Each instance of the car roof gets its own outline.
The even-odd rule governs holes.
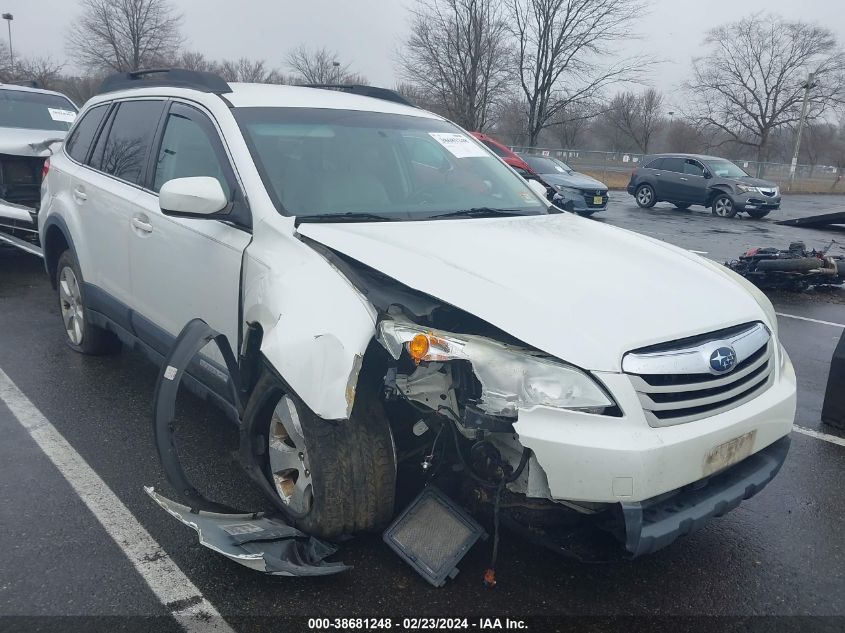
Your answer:
[[[700,154],[678,153],[663,153],[659,154],[648,155],[647,158],[651,159],[662,158],[691,158],[704,161],[713,160],[728,160],[721,157]]]
[[[72,100],[66,95],[61,92],[36,88],[14,84],[8,84],[0,82],[0,90],[10,90],[53,95],[65,98],[72,102]]]
[[[427,111],[387,100],[353,94],[336,90],[273,84],[245,83],[229,83],[231,91],[220,95],[188,88],[161,86],[142,87],[99,94],[89,100],[89,105],[123,98],[143,96],[174,97],[189,98],[204,103],[217,99],[223,99],[234,107],[277,107],[352,110],[404,115],[442,120],[442,117]]]

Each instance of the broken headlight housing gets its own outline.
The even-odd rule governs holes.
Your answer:
[[[743,185],[735,185],[739,192],[746,193],[760,193],[759,188],[755,186]]]
[[[538,406],[602,414],[608,408],[617,406],[604,389],[587,373],[573,366],[529,350],[508,345],[484,337],[438,331],[409,322],[387,319],[379,322],[378,339],[396,361],[406,352],[416,363],[430,362],[469,361],[481,387],[481,397],[477,405],[486,414],[516,418],[518,409],[531,409]]]

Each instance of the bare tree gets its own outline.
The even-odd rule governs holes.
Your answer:
[[[351,72],[350,65],[339,62],[337,52],[324,48],[311,48],[306,45],[301,45],[290,50],[286,57],[286,64],[294,74],[293,80],[297,83],[314,84],[340,84],[367,83],[362,76]]]
[[[62,72],[64,65],[48,57],[40,57],[36,58],[24,58],[16,60],[14,71],[14,79],[20,81],[32,82],[37,87],[50,90],[60,90],[62,81]]]
[[[662,116],[663,98],[660,92],[652,87],[639,94],[628,91],[617,93],[610,102],[604,117],[604,121],[621,133],[622,137],[629,140],[633,148],[645,154],[649,152],[649,147],[656,130],[663,122]]]
[[[182,18],[168,0],[81,0],[83,13],[69,28],[66,38],[67,50],[78,64],[92,70],[119,72],[132,71],[156,66],[175,57],[180,43],[179,29]]]
[[[792,22],[775,15],[755,15],[712,29],[704,41],[712,50],[707,56],[693,60],[693,79],[687,85],[693,115],[700,122],[719,131],[724,139],[755,150],[758,163],[766,162],[772,133],[784,126],[796,124],[800,116],[807,73],[815,71],[815,80],[809,98],[808,120],[817,119],[835,103],[841,103],[845,94],[842,78],[845,70],[845,56],[837,44],[834,34],[826,28],[801,22]]]
[[[639,79],[650,64],[649,60],[637,57],[625,59],[606,65],[601,60],[610,53],[613,42],[631,38],[631,25],[644,11],[644,2],[640,0],[505,0],[509,11],[509,24],[516,41],[516,70],[520,88],[526,101],[527,129],[530,144],[534,144],[542,131],[551,125],[560,110],[583,101],[595,99],[606,87],[618,81]]]
[[[572,149],[581,147],[584,135],[590,124],[602,111],[601,105],[597,103],[586,100],[578,103],[573,103],[559,110],[550,121],[549,130],[562,148]]]
[[[208,72],[219,72],[218,64],[213,60],[207,59],[203,53],[196,51],[181,51],[173,61],[171,65],[177,68],[183,68],[189,70]]]
[[[488,126],[493,108],[508,88],[508,40],[501,0],[422,0],[411,12],[409,38],[398,54],[402,76],[421,91],[437,110],[468,130],[483,130]]]
[[[253,60],[246,58],[241,58],[235,61],[229,60],[224,60],[217,71],[226,81],[233,82],[270,83],[283,83],[283,75],[274,69],[268,68],[264,60]]]

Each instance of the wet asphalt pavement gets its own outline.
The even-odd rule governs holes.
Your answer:
[[[64,344],[57,303],[39,259],[3,249],[0,253],[0,367],[81,455],[197,587],[237,631],[270,628],[292,616],[347,617],[634,615],[764,615],[845,616],[845,447],[794,432],[790,455],[780,475],[760,494],[702,530],[653,555],[631,562],[590,565],[563,559],[506,533],[502,538],[498,568],[499,586],[490,592],[479,581],[490,556],[490,542],[477,545],[460,564],[461,574],[442,589],[431,588],[373,535],[343,544],[339,558],[355,568],[346,574],[316,579],[267,577],[241,567],[198,545],[195,534],[158,509],[141,489],[146,484],[171,494],[154,453],[150,407],[157,370],[135,351],[99,358],[78,356]],[[168,613],[57,470],[0,402],[0,615],[123,615],[162,616]],[[665,204],[644,212],[625,193],[613,192],[610,209],[596,219],[693,249],[721,262],[756,246],[785,246],[801,238],[811,247],[823,247],[833,238],[845,247],[845,232],[800,229],[775,225],[777,219],[845,209],[845,197],[799,196],[785,198],[782,211],[773,220],[720,219],[700,210],[678,211]],[[239,507],[255,509],[262,501],[243,491],[246,480],[233,460],[238,437],[220,414],[205,404],[186,396],[179,405],[180,429],[195,476],[209,496]],[[779,332],[800,377],[797,425],[838,436],[845,434],[819,422],[831,353],[844,330],[830,325],[781,316]],[[845,324],[845,288],[794,295],[779,293],[771,296],[779,313]],[[844,619],[816,620],[803,630],[844,630]],[[171,619],[155,620],[163,630],[176,628]],[[305,629],[304,619],[281,628]],[[832,253],[845,254],[836,244]]]

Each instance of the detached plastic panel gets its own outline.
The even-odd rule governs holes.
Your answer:
[[[669,497],[662,496],[638,503],[622,504],[625,523],[626,537],[625,548],[635,557],[654,552],[667,546],[680,537],[702,528],[710,518],[722,516],[759,492],[776,476],[786,458],[791,440],[786,436],[724,471],[710,478],[704,487],[687,489]]]
[[[467,512],[434,486],[428,486],[399,516],[385,531],[383,536],[384,542],[434,587],[442,587],[448,578],[453,578],[458,574],[457,565],[479,538],[486,538],[486,532]]]

